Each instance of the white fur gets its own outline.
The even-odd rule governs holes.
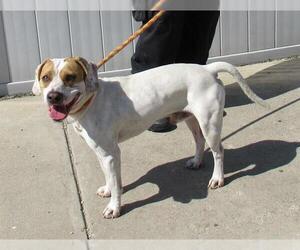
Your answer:
[[[223,162],[224,152],[221,143],[221,135],[225,97],[225,92],[222,84],[217,78],[217,72],[226,71],[236,77],[246,94],[254,101],[263,105],[263,101],[252,92],[236,69],[228,63],[216,63],[205,66],[190,64],[174,64],[160,67],[126,77],[104,78],[99,80],[99,88],[93,102],[84,114],[72,117],[75,121],[74,126],[75,130],[82,136],[98,158],[105,176],[106,184],[98,189],[98,194],[103,197],[111,196],[110,202],[103,212],[104,218],[114,218],[120,216],[122,187],[121,178],[120,148],[117,144],[141,133],[157,120],[175,112],[182,111],[188,112],[193,115],[185,121],[195,137],[196,153],[194,158],[187,163],[187,167],[199,167],[203,156],[205,140],[211,149],[214,159],[214,169],[212,177],[209,183],[209,187],[214,188],[221,187],[224,183]],[[62,91],[66,93],[66,88],[62,87]],[[46,92],[51,90],[51,83]],[[54,86],[57,87],[57,81]]]

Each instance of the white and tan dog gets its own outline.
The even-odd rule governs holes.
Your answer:
[[[204,66],[193,64],[173,64],[160,67],[126,77],[119,77],[98,79],[96,66],[79,57],[74,57],[63,59],[48,59],[37,68],[35,81],[32,92],[37,95],[43,92],[44,100],[48,105],[50,117],[56,121],[61,121],[69,116],[74,122],[74,128],[84,139],[97,156],[105,176],[106,184],[98,189],[97,194],[103,197],[112,197],[103,212],[104,218],[114,218],[120,215],[122,193],[120,151],[118,144],[145,131],[154,121],[175,113],[175,122],[185,120],[194,137],[196,144],[196,153],[193,159],[189,160],[185,166],[192,168],[198,168],[201,164],[206,140],[213,154],[214,160],[214,168],[212,177],[208,185],[211,189],[224,186],[223,159],[223,148],[221,142],[221,134],[225,96],[224,86],[217,78],[218,72],[227,72],[234,76],[245,93],[251,100],[265,106],[264,101],[253,93],[235,67],[227,63],[219,62]]]

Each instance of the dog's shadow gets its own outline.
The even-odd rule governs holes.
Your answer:
[[[123,209],[123,213],[127,213],[134,209],[172,197],[176,201],[183,203],[188,203],[194,199],[202,199],[207,197],[207,185],[213,170],[213,159],[210,152],[206,152],[204,156],[204,167],[197,171],[184,168],[185,163],[188,158],[158,166],[151,170],[142,177],[134,182],[124,187],[124,193],[144,184],[149,183],[155,184],[159,189],[158,193],[148,198],[124,205]],[[300,146],[300,142],[287,142],[283,141],[267,140],[248,145],[240,148],[225,150],[224,169],[225,175],[230,176],[225,178],[225,185],[243,176],[254,176],[289,164],[297,155],[297,150]]]

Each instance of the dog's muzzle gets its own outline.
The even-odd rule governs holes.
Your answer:
[[[52,91],[50,92],[49,92],[47,96],[47,100],[50,105],[62,105],[64,97],[62,93],[53,91]]]
[[[68,115],[73,106],[77,101],[79,98],[80,94],[77,94],[71,101],[66,104],[64,100],[65,98],[63,94],[59,92],[52,91],[50,92],[49,92],[47,96],[47,100],[49,105],[49,116],[55,121],[61,121],[65,119]]]

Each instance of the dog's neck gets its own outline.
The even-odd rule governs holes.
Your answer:
[[[83,115],[89,108],[92,105],[97,94],[97,91],[93,92],[88,94],[77,103],[75,107],[69,114],[72,118],[75,122],[75,120],[79,120]]]

